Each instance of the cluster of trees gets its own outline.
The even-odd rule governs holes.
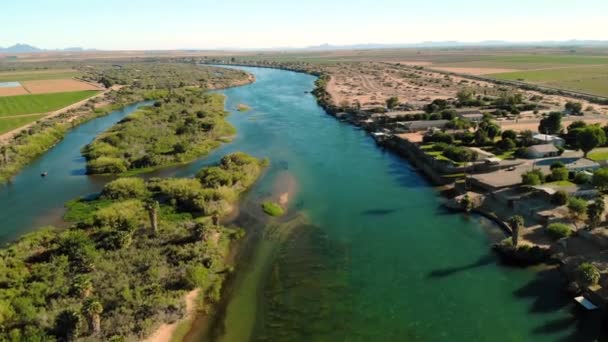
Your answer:
[[[548,182],[567,181],[571,181],[577,184],[585,184],[590,182],[595,177],[591,177],[583,172],[570,172],[562,162],[556,162],[551,165],[550,170],[550,174],[546,175],[539,169],[534,169],[522,174],[522,183],[525,185],[539,185]],[[600,183],[601,176],[597,178]]]
[[[457,146],[449,144],[443,142],[439,142],[434,144],[432,149],[435,151],[439,151],[442,152],[443,156],[455,162],[471,162],[477,160],[477,153],[465,147]]]
[[[107,184],[98,199],[71,201],[66,218],[74,222],[72,227],[66,230],[47,228],[23,237],[0,252],[0,341],[139,340],[148,335],[161,323],[174,321],[182,317],[185,311],[182,295],[194,288],[201,288],[206,302],[214,303],[219,299],[222,283],[229,268],[224,262],[230,241],[243,235],[241,230],[221,226],[216,218],[223,212],[205,208],[224,197],[235,200],[239,193],[251,185],[260,174],[264,163],[246,155],[239,153],[225,157],[219,166],[201,171],[198,178],[190,180],[186,187],[180,187],[182,179],[159,179],[148,181],[136,178],[122,178]],[[197,202],[197,208],[186,205],[190,201]],[[215,175],[222,173],[219,182]]]
[[[607,140],[608,126],[601,127],[597,124],[588,124],[583,121],[575,121],[568,127],[567,134],[563,134],[562,113],[558,112],[552,112],[546,117],[541,120],[539,126],[539,132],[546,134],[550,134],[554,135],[561,134],[565,139],[568,144],[574,148],[582,150],[585,156],[593,149],[600,146],[605,146],[608,142]]]
[[[208,153],[219,145],[221,141],[234,134],[234,128],[224,119],[227,115],[223,108],[224,97],[219,94],[204,93],[197,89],[173,90],[159,100],[152,106],[142,108],[133,113],[99,136],[82,150],[87,160],[87,172],[91,174],[122,173],[128,170],[150,168],[190,161]]]

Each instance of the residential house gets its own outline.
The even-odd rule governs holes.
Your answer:
[[[537,133],[539,134],[532,135],[534,140],[536,144],[552,144],[556,146],[563,147],[565,144],[565,140],[562,138],[557,136]]]
[[[534,159],[552,157],[559,155],[559,151],[557,147],[553,144],[549,143],[549,144],[534,145],[529,147],[527,150],[527,157]]]

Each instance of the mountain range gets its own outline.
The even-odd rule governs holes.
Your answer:
[[[341,45],[323,44],[314,46],[302,47],[249,48],[245,49],[232,47],[228,48],[213,49],[211,50],[254,51],[317,51],[340,50],[376,49],[403,48],[448,48],[471,47],[574,47],[608,47],[608,41],[604,40],[575,40],[553,41],[518,42],[498,40],[491,40],[487,41],[473,42],[449,41],[428,41],[416,43],[403,43],[389,44],[373,43],[361,44]],[[12,46],[4,48],[0,46],[0,53],[30,53],[52,51],[96,51],[96,49],[85,49],[81,47],[74,47],[59,49],[43,49],[27,44],[18,43]],[[210,49],[187,49],[189,51],[201,51]],[[175,49],[185,51],[186,49]]]

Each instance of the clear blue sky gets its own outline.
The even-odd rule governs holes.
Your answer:
[[[77,46],[104,49],[117,49],[232,48],[299,47],[327,43],[340,45],[362,43],[407,43],[425,41],[455,40],[466,41],[497,40],[524,41],[582,39],[608,39],[608,0],[460,0],[240,0],[5,0],[0,8],[0,47],[23,42],[44,48],[59,48]]]

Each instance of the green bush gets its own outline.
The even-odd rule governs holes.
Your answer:
[[[574,177],[574,183],[581,185],[582,184],[586,184],[590,182],[591,180],[591,176],[583,172],[577,172]]]
[[[558,205],[565,205],[568,203],[569,199],[568,193],[563,190],[558,190],[552,195],[552,199],[551,200],[553,204]]]
[[[544,176],[541,170],[539,169],[535,169],[522,174],[522,182],[524,185],[528,185],[533,186],[542,184],[544,181]]]
[[[124,160],[119,158],[111,157],[105,157],[103,156],[96,159],[87,162],[87,174],[117,174],[122,173],[127,171],[127,166]]]
[[[109,183],[105,185],[102,191],[102,197],[110,199],[119,199],[123,200],[125,199],[144,198],[148,195],[148,191],[144,180],[140,178],[120,178]]]
[[[598,284],[600,278],[600,274],[598,269],[593,265],[589,263],[583,263],[577,267],[576,273],[578,282],[581,286],[586,287]]]
[[[547,228],[547,232],[552,238],[557,240],[563,238],[569,237],[572,233],[572,230],[569,225],[564,224],[560,223],[552,223],[554,224],[550,224]]]
[[[563,167],[558,167],[556,168],[552,168],[551,171],[551,180],[554,181],[563,181],[568,180],[569,176],[569,172],[567,168]]]
[[[284,214],[284,210],[280,205],[270,201],[267,201],[262,203],[262,208],[265,213],[271,216],[281,216]]]

